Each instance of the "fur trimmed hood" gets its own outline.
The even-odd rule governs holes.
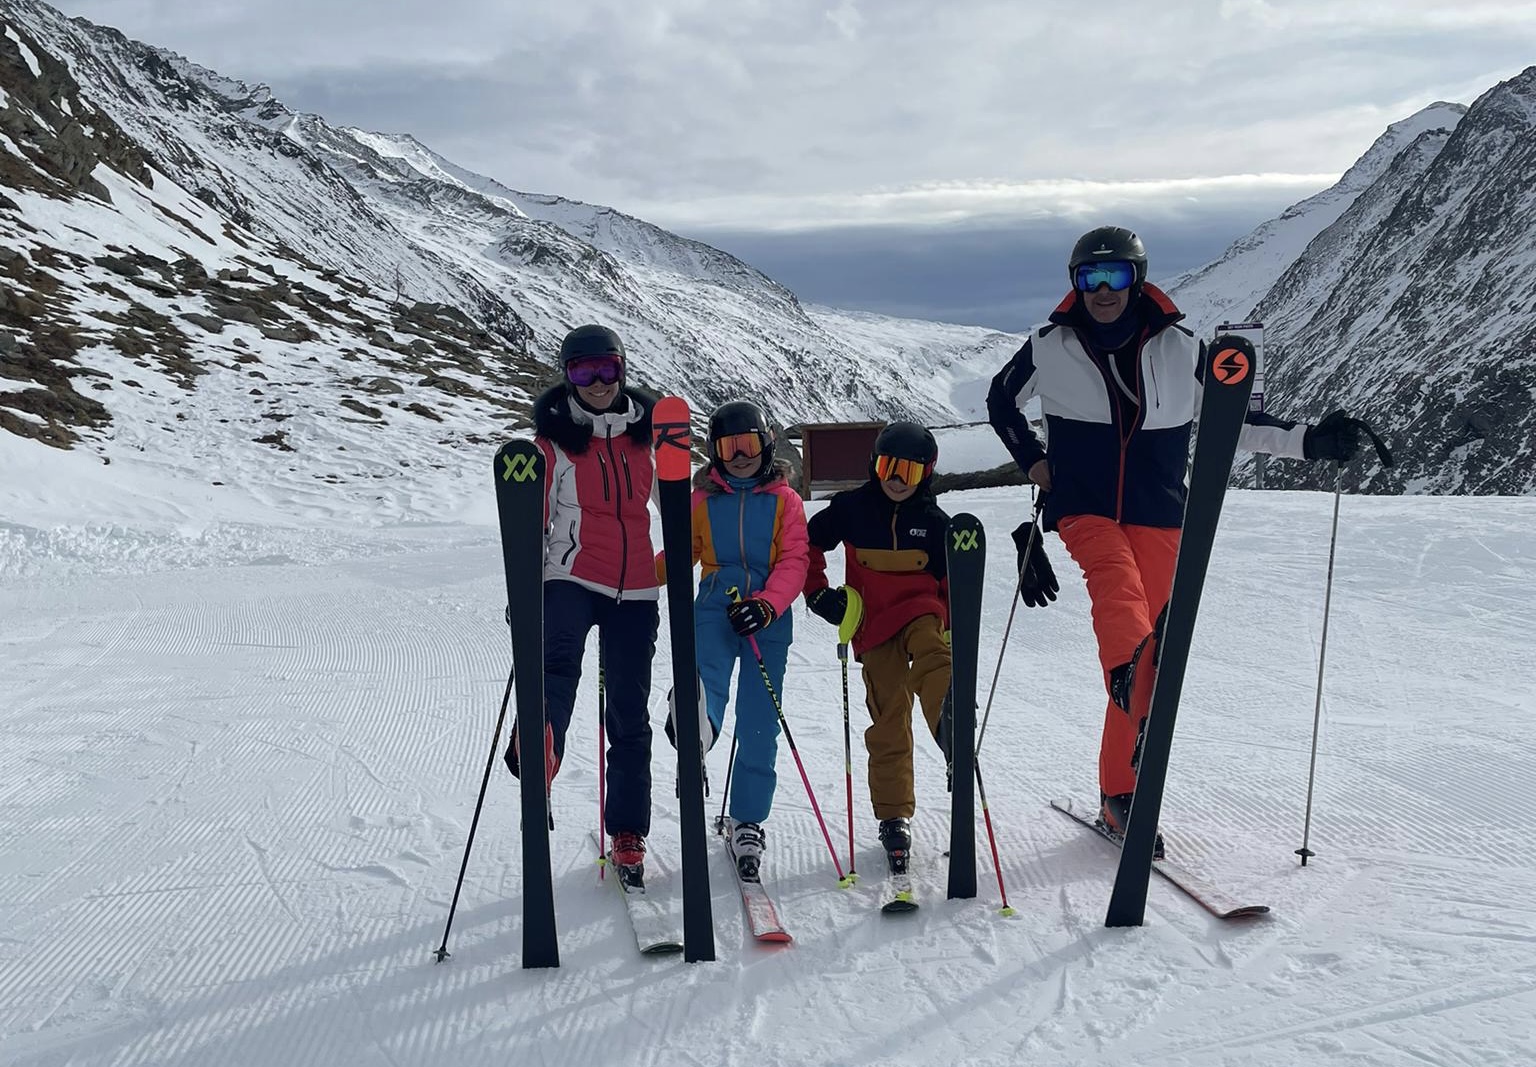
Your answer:
[[[563,384],[548,389],[534,402],[533,415],[535,432],[566,452],[575,455],[585,453],[600,422],[606,430],[627,433],[636,444],[648,446],[652,438],[652,410],[657,399],[636,387],[624,386],[621,391],[622,409],[617,404],[605,412],[594,414],[575,403],[567,386]]]

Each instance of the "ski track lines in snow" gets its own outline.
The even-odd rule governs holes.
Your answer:
[[[1527,1064],[1536,1042],[1536,905],[1518,812],[1531,811],[1536,773],[1528,737],[1536,607],[1509,591],[1533,586],[1532,501],[1347,499],[1341,525],[1309,868],[1298,867],[1331,500],[1324,494],[1237,494],[1222,527],[1185,692],[1164,819],[1170,849],[1240,896],[1275,908],[1266,921],[1222,925],[1154,879],[1144,929],[1102,928],[1116,854],[1046,805],[1057,794],[1091,801],[1103,696],[1080,579],[1054,536],[1047,543],[1064,585],[1056,606],[1017,611],[981,757],[1015,918],[999,917],[996,878],[978,819],[978,900],[945,901],[948,822],[938,750],[917,725],[917,914],[895,919],[878,915],[880,855],[864,782],[862,682],[851,673],[859,885],[843,890],[785,744],[765,869],[796,944],[775,950],[749,942],[722,843],[709,835],[717,963],[639,958],[614,887],[599,881],[587,833],[596,816],[595,678],[585,678],[555,798],[554,868],[563,967],[521,971],[521,867],[515,785],[496,762],[445,965],[433,965],[510,663],[494,531],[387,531],[374,540],[287,531],[222,539],[236,564],[138,574],[98,536],[104,574],[91,576],[89,557],[15,559],[0,591],[0,1064],[33,1067],[225,1064],[807,1064]],[[847,863],[840,680],[830,629],[800,610],[784,705],[842,863]],[[994,531],[980,668],[984,705],[1009,607],[1012,546]],[[654,844],[675,871],[680,860],[672,752],[657,729]],[[1006,531],[1025,510],[1016,494],[987,490],[945,502]],[[651,710],[659,727],[671,671],[664,625]],[[710,819],[719,811],[729,736],[710,755]]]

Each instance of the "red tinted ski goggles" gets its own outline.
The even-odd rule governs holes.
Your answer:
[[[729,462],[740,456],[755,458],[764,452],[765,443],[763,435],[755,430],[741,433],[725,435],[716,439],[714,443],[714,454],[722,461]]]
[[[1094,292],[1102,285],[1107,284],[1111,291],[1119,292],[1130,288],[1135,280],[1136,272],[1134,264],[1127,261],[1103,261],[1080,264],[1075,270],[1073,278],[1075,287],[1082,292]]]
[[[623,362],[618,356],[594,356],[574,360],[566,365],[565,372],[567,379],[570,383],[579,387],[590,386],[599,380],[605,384],[611,384],[618,381],[623,375]]]
[[[918,486],[931,472],[933,466],[915,460],[887,455],[877,455],[874,459],[874,467],[878,480],[885,481],[896,479],[909,486]]]

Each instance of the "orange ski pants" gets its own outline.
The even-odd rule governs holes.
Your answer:
[[[1068,552],[1084,572],[1091,603],[1091,613],[1107,694],[1111,669],[1130,662],[1142,640],[1151,633],[1158,616],[1169,599],[1181,530],[1123,524],[1101,516],[1081,515],[1063,518],[1057,527]],[[1135,677],[1135,692],[1129,713],[1107,700],[1099,763],[1100,789],[1107,795],[1132,793],[1136,783],[1135,750],[1142,725],[1150,706],[1152,671],[1150,661],[1141,665]]]

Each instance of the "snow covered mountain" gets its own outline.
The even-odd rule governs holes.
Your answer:
[[[1440,144],[1467,110],[1463,105],[1438,102],[1389,127],[1362,157],[1334,185],[1286,209],[1280,216],[1261,225],[1234,243],[1217,260],[1171,279],[1166,287],[1192,322],[1208,328],[1223,322],[1241,322],[1319,233],[1334,223],[1355,200],[1390,167],[1398,154],[1425,134],[1437,135]]]
[[[1218,261],[1170,283],[1171,294],[1204,332],[1224,319],[1264,321],[1268,407],[1283,415],[1313,419],[1338,406],[1367,419],[1394,444],[1398,465],[1393,471],[1362,461],[1344,471],[1345,484],[1374,491],[1499,494],[1536,493],[1536,288],[1536,182],[1536,66],[1484,93],[1469,109],[1439,103],[1392,127],[1336,186],[1294,207],[1234,244]],[[1331,473],[1313,465],[1275,464],[1266,477],[1277,486],[1332,487]]]
[[[526,422],[529,401],[551,378],[550,361],[561,334],[585,320],[613,324],[627,340],[635,380],[709,406],[734,395],[757,396],[782,423],[831,418],[910,415],[941,423],[970,412],[974,397],[950,389],[995,370],[1017,339],[978,328],[862,318],[807,311],[787,289],[723,252],[604,207],[515,191],[446,160],[412,138],[331,126],[318,116],[292,113],[270,94],[31,0],[10,0],[0,18],[0,379],[0,429],[62,448],[87,448],[105,460],[158,464],[203,486],[239,483],[254,498],[289,499],[300,486],[378,500],[382,514],[408,515],[431,479],[479,475],[487,444]],[[270,467],[291,477],[287,486],[257,485]],[[256,462],[276,449],[286,464]]]

